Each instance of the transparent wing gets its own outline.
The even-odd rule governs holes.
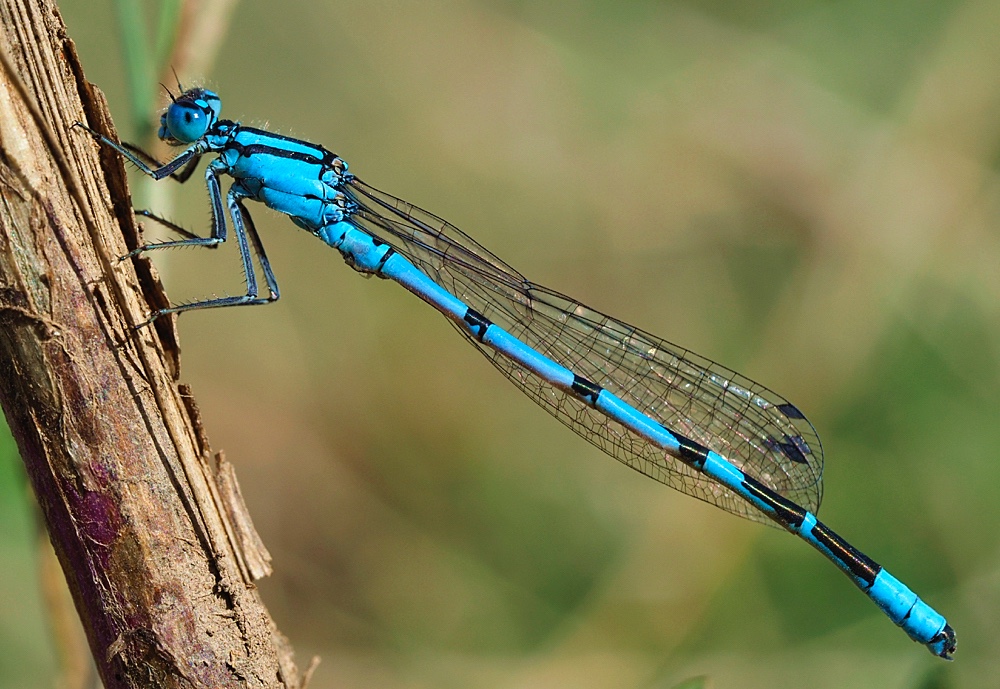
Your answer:
[[[352,177],[344,189],[360,207],[351,219],[352,223],[392,246],[445,289],[529,346],[616,395],[668,428],[708,447],[783,496],[816,513],[822,498],[823,453],[816,430],[798,409],[781,396],[727,368],[588,307],[561,294],[531,282],[456,227],[434,215]],[[575,432],[622,463],[662,483],[745,518],[774,525],[742,498],[676,459],[638,435],[473,338],[456,326],[496,367],[530,397]]]

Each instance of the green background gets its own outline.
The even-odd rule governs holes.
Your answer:
[[[718,687],[996,687],[1000,659],[1000,411],[1000,3],[986,1],[461,2],[246,2],[239,3],[214,69],[203,83],[223,95],[223,115],[324,144],[344,157],[361,178],[451,220],[533,279],[726,364],[792,399],[820,430],[827,459],[823,519],[945,613],[960,639],[955,663],[946,665],[906,638],[827,561],[788,534],[745,522],[624,469],[537,409],[427,307],[389,282],[360,279],[333,251],[264,208],[252,208],[284,295],[271,307],[185,314],[180,320],[184,381],[194,387],[213,444],[235,464],[252,516],[274,558],[275,574],[260,584],[267,604],[304,664],[323,656],[310,687],[618,688]],[[51,687],[55,676],[53,643],[39,593],[34,516],[20,463],[6,438],[0,475],[0,687]],[[131,127],[111,2],[64,0],[62,9],[89,78],[106,91],[124,136]],[[184,251],[156,257],[174,301],[240,290],[238,259],[232,245],[219,252]],[[171,217],[190,227],[205,227],[209,211],[198,178],[179,192]]]

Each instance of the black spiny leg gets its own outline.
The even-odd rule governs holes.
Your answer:
[[[197,164],[197,160],[207,151],[208,145],[204,139],[200,139],[172,160],[164,164],[160,164],[157,160],[137,147],[117,143],[77,121],[73,127],[82,129],[92,135],[98,142],[115,150],[135,165],[142,172],[157,180],[176,174],[177,181],[184,181],[190,176]],[[180,173],[176,172],[184,168]]]
[[[164,164],[143,149],[133,144],[126,142],[122,142],[121,147],[129,151],[137,158],[142,160],[152,169],[164,168]],[[197,167],[201,157],[199,155],[190,160],[177,172],[172,173],[168,176],[179,183],[184,183],[189,179]]]
[[[160,242],[143,245],[123,256],[121,260],[127,259],[147,251],[168,248],[191,246],[204,246],[212,248],[226,241],[226,229],[219,175],[225,172],[225,165],[217,160],[209,164],[205,172],[205,180],[210,199],[212,212],[212,229],[209,237],[203,237],[195,234],[170,221],[161,218],[147,211],[140,211],[136,213],[150,218],[179,233],[184,239]]]
[[[154,313],[146,323],[151,322],[162,315],[199,309],[270,303],[277,300],[280,295],[275,277],[252,219],[242,201],[247,195],[244,189],[237,183],[231,187],[227,197],[228,211],[233,223],[233,234],[239,247],[247,289],[246,294],[199,301],[162,309]],[[262,269],[268,288],[268,296],[259,297],[257,280],[253,264],[253,255],[256,255]],[[212,238],[197,238],[197,242],[190,239],[155,245],[153,247],[193,245],[206,245]],[[209,185],[214,216],[217,201],[221,201],[217,179],[214,186]],[[225,229],[224,222],[221,218],[218,224],[222,226],[221,239],[225,240]],[[213,222],[213,237],[216,232]]]
[[[151,220],[173,232],[189,239],[200,239],[201,237],[187,229],[148,210],[142,209],[137,209],[133,211],[136,216],[145,218]],[[133,255],[131,253],[120,258],[120,260],[125,260]],[[209,245],[208,248],[216,248],[217,245]]]

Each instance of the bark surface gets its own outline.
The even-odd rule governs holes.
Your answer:
[[[85,81],[73,44],[53,3],[37,0],[0,0],[0,273],[0,402],[17,443],[106,688],[132,687],[298,687],[303,685],[286,641],[276,629],[252,582],[270,572],[269,558],[246,513],[231,466],[211,450],[189,390],[178,384],[179,352],[172,318],[136,331],[151,309],[166,304],[156,274],[146,259],[117,260],[138,244],[122,160],[70,125],[78,121],[117,139],[101,92]]]

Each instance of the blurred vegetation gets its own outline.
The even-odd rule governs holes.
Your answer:
[[[828,461],[823,519],[945,613],[959,635],[957,660],[948,666],[908,640],[824,559],[788,535],[739,520],[621,468],[529,403],[426,307],[390,283],[360,279],[333,252],[264,209],[253,209],[282,288],[283,300],[267,308],[189,314],[182,318],[184,380],[194,386],[213,442],[235,463],[250,509],[276,563],[263,595],[302,658],[324,656],[312,687],[914,687],[991,687],[1000,669],[1000,463],[1000,184],[1000,4],[980,1],[720,0],[697,2],[327,2],[246,0],[237,7],[213,72],[204,79],[224,97],[224,115],[322,143],[345,157],[364,180],[448,218],[534,279],[736,368],[792,399],[819,428]],[[50,687],[52,654],[34,584],[31,517],[17,462],[1,459],[0,686]],[[130,104],[119,48],[107,39],[112,3],[65,0],[61,6],[88,73],[125,118]],[[157,259],[175,301],[240,289],[236,253],[180,251]],[[205,193],[196,181],[181,190],[172,217],[192,228],[206,223]]]

